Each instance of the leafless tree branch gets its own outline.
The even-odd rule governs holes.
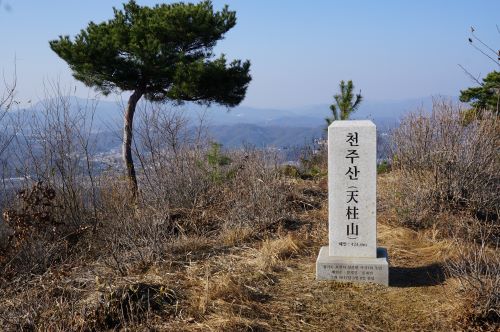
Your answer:
[[[477,77],[477,78],[470,73],[466,68],[459,64],[458,65],[471,79],[472,80],[478,84],[478,85],[482,86],[483,84],[484,83],[479,80],[479,77]]]

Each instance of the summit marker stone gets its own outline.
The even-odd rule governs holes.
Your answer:
[[[388,285],[388,269],[387,250],[377,247],[376,200],[376,128],[373,122],[368,120],[347,120],[345,121],[334,121],[328,128],[328,173],[329,227],[329,245],[321,248],[316,264],[316,279],[321,280],[330,280],[356,282],[369,282]]]

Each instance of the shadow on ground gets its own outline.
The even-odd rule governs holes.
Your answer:
[[[389,285],[393,287],[421,287],[438,285],[443,283],[446,279],[442,265],[437,263],[418,267],[390,267],[389,272]]]

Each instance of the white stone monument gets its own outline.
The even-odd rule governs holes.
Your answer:
[[[376,128],[373,122],[368,120],[334,121],[328,128],[328,159],[329,245],[321,248],[316,264],[316,279],[321,280],[330,280],[354,282],[368,282],[388,285],[388,266],[387,251],[383,248],[377,248],[376,201]]]

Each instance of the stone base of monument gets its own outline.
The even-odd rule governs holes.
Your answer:
[[[321,249],[316,262],[316,280],[333,280],[343,282],[370,283],[382,284],[388,286],[389,282],[389,269],[387,251],[385,248],[377,248],[377,258],[329,256],[329,247],[324,245]]]

